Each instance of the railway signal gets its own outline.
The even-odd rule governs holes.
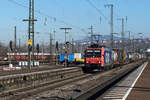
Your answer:
[[[122,23],[122,30],[121,34],[122,40],[122,48],[124,51],[124,39],[125,35],[124,28],[124,18],[119,18],[118,21],[119,19]]]
[[[11,51],[13,51],[13,43],[14,42],[10,41],[9,46]]]
[[[58,41],[56,41],[56,66],[58,63],[58,53],[59,49],[58,45]]]
[[[32,45],[32,41],[30,39],[28,42],[28,45]]]
[[[28,45],[29,52],[30,51],[32,51],[32,45]]]
[[[30,39],[28,42],[28,47],[29,51],[32,51],[32,41]]]
[[[39,53],[39,44],[37,44],[36,47],[37,53]]]
[[[56,41],[56,48],[58,51],[58,41]]]

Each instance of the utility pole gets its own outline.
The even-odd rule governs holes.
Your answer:
[[[74,50],[73,52],[74,48],[74,39],[72,37],[72,53],[74,53]]]
[[[133,37],[133,41],[132,39],[133,43],[133,52],[135,52],[135,47],[134,38],[134,34]]]
[[[131,51],[131,38],[130,40],[131,35],[131,31],[127,31],[129,34],[129,51]]]
[[[65,31],[65,52],[66,56],[65,59],[65,67],[67,67],[68,63],[67,65],[68,55],[68,50],[66,40],[66,34],[68,33],[67,30],[71,30],[73,28],[60,28],[60,29]]]
[[[55,37],[56,31],[55,28],[53,32],[54,34],[54,40],[53,38],[54,42],[54,53],[56,53],[56,49],[55,40],[56,42]]]
[[[91,44],[93,44],[93,27],[92,24],[90,28],[88,28],[92,31],[88,34],[91,34]]]
[[[139,53],[142,48],[142,44],[141,46],[142,42],[142,39],[143,41],[142,34],[144,33],[138,33],[139,35],[139,43],[138,41],[139,45]],[[140,37],[140,35],[141,35],[141,36]],[[140,40],[141,40],[141,41],[140,42]]]
[[[16,26],[14,28],[14,50],[15,54],[17,51],[16,47],[17,41],[17,37]]]
[[[20,46],[21,44],[21,39],[19,37],[19,54],[21,51],[20,52],[21,48]]]
[[[125,38],[124,29],[124,18],[119,19],[117,20],[121,20],[122,24],[122,30],[121,34],[122,38],[122,48],[124,51],[124,45],[125,47],[124,42],[124,36]]]
[[[131,31],[128,31],[129,33],[129,39],[130,41]]]
[[[124,19],[122,19],[122,46],[124,51],[124,45],[125,47],[124,42],[125,35],[124,32]]]
[[[32,13],[31,11],[32,17],[32,56],[33,68],[34,66],[34,45],[35,47],[34,42],[34,0],[32,0]]]
[[[34,65],[34,21],[38,21],[35,19],[34,18],[34,0],[29,0],[29,19],[25,19],[22,21],[28,21],[28,66],[31,70],[31,53],[30,52],[32,47],[32,53],[33,67]]]
[[[111,49],[113,49],[113,44],[114,46],[113,39],[113,4],[107,4],[109,5],[105,5],[105,7],[110,7],[111,9],[111,14],[110,12],[111,19],[110,26],[110,30],[111,42]]]
[[[51,32],[50,35],[50,54],[52,55],[53,46],[52,45],[53,38]]]

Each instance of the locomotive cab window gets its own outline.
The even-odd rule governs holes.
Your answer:
[[[93,53],[93,50],[87,50],[86,53],[86,57],[92,57]]]
[[[95,55],[96,57],[100,57],[101,55],[101,51],[99,50],[94,50]]]
[[[100,57],[101,55],[101,50],[87,50],[86,53],[86,57]]]

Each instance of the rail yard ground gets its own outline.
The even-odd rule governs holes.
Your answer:
[[[110,70],[98,72],[96,71],[93,73],[83,73],[81,67],[70,67],[66,68],[50,69],[41,69],[44,71],[39,71],[39,70],[32,72],[22,73],[21,75],[21,72],[17,74],[13,73],[13,75],[1,75],[0,84],[1,82],[1,88],[0,97],[4,100],[8,99],[9,100],[21,100],[19,99],[28,100],[32,100],[51,99],[76,99],[85,100],[83,99],[93,98],[94,94],[96,93],[104,88],[119,78],[123,75],[127,74],[130,70],[132,70],[136,68],[143,63],[143,61],[139,61],[137,62],[136,62],[112,69]],[[99,87],[101,88],[96,88]]]
[[[150,74],[150,37],[149,33],[150,29],[150,14],[146,13],[150,11],[150,0],[1,0],[0,7],[1,12],[0,21],[0,96],[0,100],[117,100],[149,100],[150,96]]]

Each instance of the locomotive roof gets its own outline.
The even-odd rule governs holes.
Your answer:
[[[104,45],[94,44],[91,45],[87,48],[99,48],[106,47]]]
[[[91,50],[95,49],[100,50],[102,48],[87,48],[87,50]]]

